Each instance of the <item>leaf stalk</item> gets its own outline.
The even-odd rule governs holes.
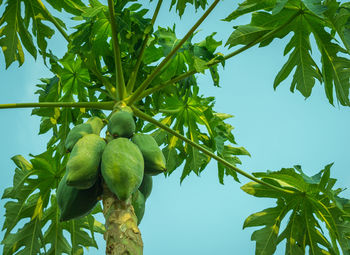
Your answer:
[[[128,94],[132,93],[136,80],[136,79],[143,57],[148,41],[150,34],[151,33],[147,33],[143,41],[139,56],[138,56],[136,64],[133,71],[132,72],[126,88]],[[152,28],[158,15],[160,8],[162,4],[163,0],[159,0],[157,4],[156,8],[151,21]]]
[[[265,182],[251,175],[231,164],[229,162],[200,145],[196,143],[182,135],[178,133],[172,129],[156,120],[147,114],[141,111],[134,106],[131,106],[132,109],[135,116],[147,121],[164,130],[172,135],[173,135],[185,142],[196,148],[208,156],[214,159],[229,168],[251,180],[268,187],[281,192],[290,194],[294,194],[295,192],[278,187]]]
[[[224,60],[230,59],[231,58],[258,44],[263,41],[268,39],[272,36],[279,32],[289,25],[294,19],[302,13],[302,9],[300,11],[296,13],[289,19],[283,24],[277,28],[274,29],[257,39],[252,41],[252,42],[236,50],[229,54],[224,56]],[[149,95],[166,87],[167,86],[184,79],[199,72],[195,70],[192,70],[175,77],[170,80],[166,81],[155,86],[142,92],[139,97],[138,97],[133,101],[137,101]],[[211,60],[207,62],[207,64],[206,69],[211,68],[210,67],[218,64],[223,61],[221,60]]]
[[[215,0],[214,2],[208,9],[193,26],[182,39],[161,62],[146,79],[142,83],[126,102],[128,105],[132,105],[137,99],[144,91],[153,80],[160,72],[162,69],[170,60],[177,52],[181,47],[189,38],[195,31],[199,26],[207,17],[219,2],[221,0]]]
[[[119,46],[117,30],[116,23],[114,8],[114,1],[112,0],[108,0],[108,5],[112,35],[112,39],[114,56],[116,71],[116,84],[118,95],[117,94],[117,99],[121,100],[124,98],[125,90],[125,85],[121,59],[120,52],[120,46]]]
[[[49,107],[47,108],[63,107],[68,108],[66,107],[83,108],[95,109],[108,110],[112,110],[115,103],[114,101],[111,101],[107,102],[52,102],[32,103],[18,103],[4,104],[0,104],[0,109],[20,108],[24,108]]]

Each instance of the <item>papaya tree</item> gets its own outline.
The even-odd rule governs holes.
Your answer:
[[[242,176],[250,180],[240,188],[246,193],[257,198],[272,198],[274,205],[249,215],[244,222],[243,228],[258,227],[250,237],[255,243],[255,254],[275,254],[277,247],[284,246],[284,254],[350,254],[350,201],[342,195],[343,189],[336,186],[336,179],[331,176],[332,162],[318,172],[310,175],[299,165],[272,171],[262,171],[250,173],[239,168],[242,158],[251,155],[245,148],[237,145],[229,119],[234,112],[223,113],[215,110],[215,97],[204,96],[200,78],[203,74],[210,77],[213,88],[225,90],[226,84],[221,83],[220,74],[226,72],[225,65],[254,46],[271,47],[276,40],[283,42],[286,61],[277,73],[272,85],[275,89],[285,81],[291,81],[290,90],[300,92],[306,99],[310,96],[316,83],[321,83],[330,106],[337,103],[342,108],[349,107],[350,45],[349,23],[350,13],[350,2],[330,0],[249,0],[237,2],[197,0],[147,1],[125,0],[77,0],[0,0],[1,11],[0,28],[0,40],[6,69],[16,62],[21,66],[28,54],[36,60],[39,54],[50,76],[41,78],[36,91],[38,102],[0,104],[0,109],[19,108],[32,108],[31,114],[40,117],[39,134],[47,134],[46,150],[36,155],[29,154],[29,158],[18,155],[11,157],[15,167],[12,185],[4,190],[2,197],[6,202],[2,244],[3,254],[83,254],[90,247],[97,247],[95,236],[102,234],[106,242],[106,254],[143,254],[143,243],[139,227],[144,213],[146,200],[152,195],[152,181],[162,175],[168,177],[180,171],[180,183],[191,174],[200,176],[210,162],[215,162],[219,183],[224,184],[224,180],[240,182]],[[190,8],[193,12],[193,22],[183,36],[178,39],[176,26],[168,27],[156,23],[163,12],[174,13],[180,17]],[[223,22],[233,27],[226,38],[217,38],[216,33],[208,33],[198,41],[197,33],[206,32],[201,26],[208,19],[219,24]],[[49,47],[50,41],[58,33],[65,41],[65,51],[62,55]],[[229,14],[211,16],[220,5],[224,5]],[[99,218],[102,212],[104,219]]]

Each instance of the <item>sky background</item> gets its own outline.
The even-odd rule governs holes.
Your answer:
[[[270,170],[277,170],[299,164],[307,174],[314,175],[327,164],[334,162],[330,175],[338,180],[336,187],[350,187],[349,155],[350,127],[350,109],[337,105],[333,106],[329,104],[323,90],[323,86],[317,83],[310,98],[306,99],[298,92],[291,93],[289,89],[291,78],[284,82],[274,91],[272,84],[275,76],[287,59],[283,55],[283,49],[290,35],[286,39],[274,41],[270,46],[263,48],[255,47],[227,61],[225,68],[220,71],[220,88],[213,87],[209,74],[197,76],[201,95],[216,97],[215,111],[235,115],[228,122],[235,127],[233,132],[239,146],[243,146],[251,153],[252,157],[241,157],[243,164],[239,167],[249,173]],[[223,186],[218,182],[216,162],[211,162],[199,178],[192,174],[180,185],[181,168],[169,177],[159,176],[154,178],[153,191],[146,204],[146,211],[140,227],[144,243],[144,255],[158,255],[199,254],[203,255],[254,254],[255,243],[249,240],[254,228],[242,230],[243,222],[248,215],[274,205],[274,200],[251,197],[241,190],[240,186],[250,181],[242,177],[240,184],[227,177]],[[0,110],[0,195],[11,184],[15,167],[10,158],[18,153],[30,160],[28,153],[39,154],[45,150],[49,135],[38,135],[40,118],[36,116],[31,116],[31,109]],[[6,71],[3,54],[0,58],[0,104],[20,102],[37,102],[37,97],[34,93],[41,77],[52,77],[39,56],[36,62],[27,53],[25,63],[20,69],[16,62]],[[226,41],[232,31],[232,25],[249,23],[249,17],[244,17],[232,23],[220,21],[230,13],[236,5],[227,0],[219,4],[204,23],[199,27],[201,31],[193,40],[200,41],[213,32],[218,32],[214,39]],[[174,10],[169,14],[169,1],[165,1],[155,25],[172,26],[175,22],[178,38],[181,38],[189,28],[203,12],[189,7],[181,19],[174,14]],[[65,51],[65,42],[60,35],[56,35],[49,43],[49,48],[60,57]],[[105,247],[103,237],[98,237],[99,250],[91,249],[84,254],[103,254]],[[4,221],[4,200],[0,200],[0,226]],[[275,254],[284,254],[284,247],[280,246]],[[233,51],[221,47],[220,51],[224,53]],[[350,198],[350,193],[347,189],[342,195]],[[315,51],[316,62],[320,64],[317,52]],[[153,1],[150,6],[154,8],[157,1]],[[1,6],[0,13],[5,9]],[[0,232],[1,239],[4,233]]]

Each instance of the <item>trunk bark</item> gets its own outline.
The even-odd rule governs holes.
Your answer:
[[[106,231],[103,238],[106,240],[106,255],[143,255],[143,244],[140,231],[137,225],[137,218],[134,212],[134,210],[131,204],[131,197],[125,201],[119,200],[108,188],[106,184],[103,185],[103,212],[106,222],[105,221]]]

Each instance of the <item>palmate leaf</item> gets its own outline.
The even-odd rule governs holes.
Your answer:
[[[154,80],[151,85],[157,84],[170,79],[175,76],[190,70],[195,70],[198,72],[204,72],[208,62],[211,60],[220,58],[220,53],[216,52],[217,48],[221,45],[221,41],[216,41],[214,37],[216,33],[213,33],[206,37],[203,41],[196,43],[192,42],[193,37],[190,37],[179,50],[170,62],[165,67],[159,77]],[[151,59],[155,62],[165,55],[169,54],[179,41],[175,32],[175,26],[172,28],[161,28],[160,26],[154,34],[155,37],[150,48],[145,50],[145,59],[149,60]],[[215,86],[219,86],[219,76],[217,70],[217,66],[215,65],[210,69],[213,82]],[[153,62],[147,61],[148,64]]]
[[[252,13],[252,16],[250,24],[237,26],[230,36],[226,43],[230,48],[239,44],[248,45],[259,39],[266,34],[272,30],[275,29],[284,24],[293,16],[299,11],[293,8],[284,8],[285,9],[279,10],[277,14],[269,14],[271,13],[261,11]],[[291,27],[287,26],[286,28],[280,31],[269,38],[261,42],[259,47],[266,46],[272,42],[276,38],[282,38],[291,32]],[[288,7],[293,6],[290,4],[288,4]]]
[[[274,88],[276,88],[281,82],[287,78],[295,67],[296,67],[291,86],[291,91],[294,92],[295,88],[301,92],[305,97],[309,97],[316,80],[317,78],[321,82],[321,77],[320,72],[315,62],[311,56],[311,47],[309,38],[310,36],[310,32],[308,28],[308,24],[304,16],[298,16],[294,22],[294,35],[286,46],[284,54],[286,54],[292,50],[292,51],[286,63],[279,72],[276,77],[274,83]]]
[[[48,151],[36,156],[32,156],[31,162],[26,161],[22,156],[16,156],[12,158],[14,162],[17,166],[12,187],[6,189],[3,195],[2,199],[12,199],[5,204],[5,221],[2,229],[6,230],[4,238],[2,242],[4,246],[4,254],[60,254],[64,253],[73,254],[83,254],[83,247],[97,247],[94,237],[94,233],[102,233],[104,229],[101,223],[97,222],[91,214],[87,216],[79,219],[66,222],[59,222],[59,212],[53,191],[52,190],[56,189],[59,181],[63,174],[65,168],[66,160],[60,153],[53,153],[53,149],[48,149]],[[97,206],[92,213],[95,214],[101,212],[101,206]],[[70,240],[66,240],[67,236],[63,231],[64,230],[70,233]]]
[[[279,171],[269,171],[265,173],[255,173],[254,175],[278,187],[284,188],[294,192],[286,193],[281,191],[269,189],[260,184],[253,182],[247,184],[241,187],[247,193],[257,197],[269,197],[277,199],[277,206],[251,215],[245,220],[244,227],[254,227],[259,226],[264,227],[252,233],[252,240],[256,241],[256,254],[273,254],[278,244],[286,239],[286,247],[285,252],[289,255],[300,255],[304,254],[308,246],[309,254],[313,255],[324,254],[339,254],[338,242],[344,254],[349,254],[349,246],[350,236],[345,233],[349,233],[348,225],[349,213],[344,209],[348,203],[348,199],[342,199],[337,196],[341,190],[332,190],[336,180],[330,177],[331,163],[314,176],[307,176],[302,170],[300,166],[295,166],[295,168],[286,168]],[[284,230],[280,231],[280,223],[288,214],[291,211],[287,224]],[[328,232],[328,236],[323,232],[326,228]],[[325,227],[320,226],[324,224]]]
[[[250,155],[243,147],[232,147],[235,142],[234,137],[232,133],[233,127],[224,121],[232,116],[227,114],[215,113],[213,110],[214,103],[213,98],[205,98],[198,95],[199,89],[195,83],[188,87],[184,87],[179,84],[177,89],[165,91],[160,94],[163,98],[159,111],[163,115],[160,121],[163,124],[169,126],[177,132],[185,136],[192,141],[214,152],[225,159],[233,165],[242,163],[237,156],[242,155]],[[165,156],[167,164],[167,174],[170,174],[184,162],[183,171],[181,177],[181,182],[192,172],[198,175],[203,171],[205,167],[209,162],[210,158],[195,148],[186,144],[180,139],[161,130],[154,131],[155,127],[153,124],[148,124],[142,130],[142,132],[150,132],[155,131],[152,134],[160,146],[164,144],[163,152]],[[218,171],[219,181],[223,184],[224,175],[232,176],[237,182],[238,180],[236,172],[222,164],[218,164]]]
[[[42,234],[41,229],[42,227],[40,219],[37,216],[36,218],[27,223],[14,234],[10,233],[3,239],[2,244],[4,244],[4,255],[16,254],[19,255],[24,254],[22,255],[31,254],[39,254],[42,246],[43,246],[42,239],[41,240]],[[24,248],[20,250],[19,248]]]
[[[276,38],[282,38],[293,31],[293,36],[285,47],[284,55],[290,53],[287,61],[276,76],[273,85],[275,89],[288,77],[293,73],[293,77],[290,89],[293,93],[297,89],[306,98],[310,96],[316,80],[324,84],[326,96],[331,104],[334,104],[335,99],[334,92],[337,100],[340,104],[346,106],[350,105],[349,96],[349,65],[350,61],[348,57],[350,46],[350,31],[349,27],[350,15],[350,7],[349,3],[345,3],[341,4],[334,0],[327,1],[315,0],[284,0],[262,1],[248,0],[240,4],[238,8],[224,20],[230,21],[242,15],[252,13],[251,24],[236,26],[234,31],[230,36],[226,44],[231,47],[241,44],[246,45],[253,44],[260,40],[263,36],[269,33],[270,37],[260,41],[260,46],[265,46],[269,44]],[[314,36],[316,44],[321,56],[322,67],[318,67],[312,56],[312,48],[310,40]],[[347,50],[343,49],[336,39],[335,32],[337,32]],[[286,21],[295,16],[294,20],[288,23]],[[284,28],[276,31],[278,32],[271,33],[282,26]],[[330,28],[331,32],[327,32]]]
[[[342,105],[346,106],[350,106],[349,96],[350,81],[349,83],[350,76],[349,74],[350,66],[350,60],[344,57],[341,57],[340,54],[346,51],[337,44],[332,42],[333,38],[330,34],[325,31],[322,25],[318,19],[309,17],[306,19],[315,37],[318,48],[321,53],[322,69],[322,74],[324,82],[325,90],[328,99],[331,104],[333,104],[333,90],[335,90],[337,99]]]
[[[111,39],[112,36],[108,13],[108,7],[97,1],[90,1],[90,6],[84,9],[84,13],[75,18],[84,22],[75,27],[76,31],[70,36],[71,41],[68,46],[69,52],[79,56],[89,69],[96,70],[100,73],[104,74],[104,79],[108,80],[113,84],[115,80],[115,64]],[[115,7],[117,27],[117,32],[121,42],[120,47],[125,81],[129,79],[131,74],[141,47],[144,36],[152,31],[150,24],[150,19],[145,17],[148,11],[147,9],[142,9],[142,5],[137,3],[132,4],[129,8],[124,7],[127,3],[136,1],[115,1],[116,7]],[[135,80],[138,82],[150,73],[150,69],[145,72],[142,65],[139,74],[141,78]],[[101,81],[95,78],[94,74],[90,74],[91,81],[102,87]]]
[[[90,86],[90,80],[89,73],[86,67],[82,66],[82,61],[80,58],[68,53],[56,64],[52,64],[52,70],[60,80],[62,86],[62,90],[63,96],[61,99],[63,101],[74,101],[73,95],[77,95],[79,101],[83,102],[87,100],[87,91],[86,87]]]
[[[35,59],[37,55],[37,50],[33,40],[33,36],[28,32],[32,27],[32,33],[36,38],[36,42],[39,49],[45,60],[47,44],[47,39],[51,38],[55,31],[42,22],[44,21],[48,21],[47,13],[43,11],[43,7],[40,1],[34,0],[22,1],[24,0],[9,0],[4,3],[6,6],[5,10],[0,19],[0,47],[1,45],[5,57],[6,67],[7,68],[16,60],[21,66],[24,61],[24,57],[23,46]],[[57,19],[63,27],[64,23]]]
[[[50,186],[51,184],[55,185],[55,182],[51,181],[50,177],[55,168],[54,164],[50,167],[50,163],[45,160],[46,154],[39,155],[35,160],[35,164],[31,164],[23,159],[23,157],[17,156],[15,161],[20,168],[15,169],[17,173],[14,177],[14,186],[4,192],[3,198],[12,199],[16,201],[10,201],[5,204],[6,212],[6,217],[3,229],[6,229],[5,237],[3,241],[5,254],[13,254],[18,251],[16,254],[38,254],[42,245],[42,226],[41,222],[42,214],[42,209],[47,206],[48,198],[50,194]],[[10,232],[12,231],[22,219],[26,221],[23,227],[18,229],[15,234]]]
[[[49,224],[49,226],[43,235],[44,235],[45,245],[49,245],[51,249],[48,249],[47,254],[60,254],[64,253],[71,254],[83,254],[83,247],[93,247],[97,248],[97,244],[94,237],[94,233],[97,232],[102,233],[104,229],[100,230],[98,228],[101,224],[95,220],[93,216],[89,215],[81,218],[64,222],[59,222],[59,210],[55,196],[53,195],[51,198],[51,205],[45,212],[42,219],[43,224]],[[99,203],[94,210],[93,214],[103,212]],[[62,231],[68,231],[70,234],[70,239],[69,241]],[[91,236],[87,233],[90,232]]]

